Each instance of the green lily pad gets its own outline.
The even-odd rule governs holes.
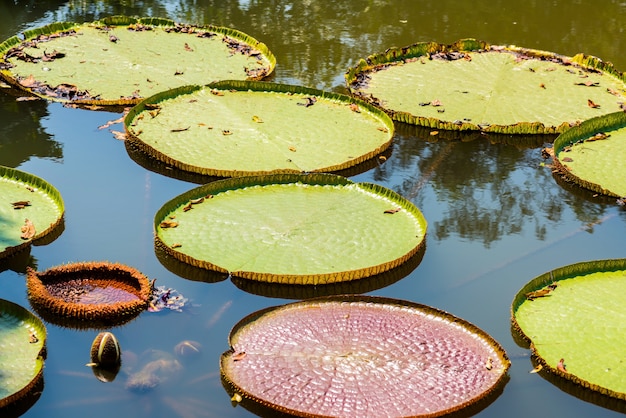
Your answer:
[[[124,120],[129,143],[154,159],[188,172],[221,177],[276,173],[329,172],[352,167],[381,153],[390,145],[393,134],[393,122],[384,112],[360,100],[343,95],[303,87],[250,81],[223,81],[203,86],[186,86],[152,96],[133,108]]]
[[[501,346],[486,333],[470,323],[434,308],[400,300],[361,296],[337,296],[310,300],[262,310],[248,316],[235,325],[229,336],[230,349],[221,356],[221,373],[227,389],[236,401],[256,412],[255,406],[296,416],[317,417],[381,417],[386,416],[409,417],[435,417],[459,411],[477,413],[480,408],[477,404],[498,394],[505,381],[510,362]]]
[[[623,326],[626,315],[626,259],[583,262],[559,268],[535,278],[519,291],[512,304],[512,326],[523,338],[531,343],[531,349],[544,369],[548,369],[554,374],[586,388],[614,398],[626,400],[626,362],[623,355],[623,349],[626,339]]]
[[[29,173],[8,167],[0,166],[0,258],[8,256],[26,247],[34,241],[39,241],[47,235],[52,233],[63,224],[64,204],[58,190],[44,180]]]
[[[387,271],[404,263],[424,245],[427,224],[421,213],[412,203],[390,190],[374,184],[354,183],[343,177],[327,174],[295,175],[297,174],[240,177],[222,180],[198,187],[180,195],[163,205],[155,216],[156,246],[175,258],[194,266],[227,273],[240,278],[283,284],[323,284],[358,279]]]
[[[0,410],[4,410],[28,395],[42,381],[47,333],[45,327],[40,319],[22,307],[9,301],[0,299]]]
[[[394,120],[440,129],[459,130],[480,130],[490,132],[534,134],[563,132],[583,120],[617,111],[626,98],[626,84],[624,75],[597,58],[580,54],[573,57],[567,57],[548,52],[509,46],[494,46],[472,39],[465,39],[451,45],[420,43],[402,48],[391,48],[384,53],[372,55],[347,71],[346,81],[352,93],[386,109]]]
[[[611,114],[590,119],[560,135],[554,142],[554,164],[559,173],[572,182],[598,193],[615,197],[626,197],[626,133],[626,112],[617,112]]]
[[[81,104],[114,105],[133,104],[158,92],[189,84],[203,84],[222,79],[260,79],[270,74],[275,66],[275,58],[264,44],[237,30],[222,27],[181,25],[166,19],[115,16],[91,23],[56,23],[24,33],[24,39],[15,36],[0,44],[0,76],[11,84],[38,96],[58,101],[69,101]]]

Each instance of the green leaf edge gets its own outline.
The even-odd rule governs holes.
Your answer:
[[[148,17],[138,18],[126,16],[110,16],[94,22],[81,24],[73,22],[57,22],[23,32],[23,39],[16,35],[8,39],[0,44],[0,64],[5,62],[4,55],[12,48],[39,35],[47,35],[91,25],[100,26],[127,26],[133,24],[140,24],[158,27],[174,27],[178,25],[175,21],[162,18]],[[272,73],[276,65],[276,58],[265,44],[245,33],[231,28],[209,25],[197,26],[193,25],[194,28],[213,32],[234,38],[251,46],[262,53],[269,62],[270,66],[269,70],[264,77]],[[143,99],[121,98],[113,100],[87,99],[69,101],[73,103],[82,105],[111,106],[134,105]],[[0,69],[0,79],[19,89],[41,98],[48,100],[62,102],[69,102],[66,100],[60,99],[38,94],[22,86],[7,69]]]
[[[618,112],[612,113],[592,118],[584,121],[579,125],[563,133],[556,138],[553,145],[554,155],[553,161],[555,170],[566,179],[592,191],[596,193],[619,198],[624,197],[606,188],[599,184],[588,181],[575,175],[569,170],[565,166],[558,158],[559,153],[566,147],[587,139],[599,132],[608,132],[626,127],[626,112]]]
[[[160,251],[178,260],[196,267],[228,274],[232,276],[261,282],[287,284],[328,284],[360,279],[389,271],[407,261],[425,246],[427,229],[427,222],[420,210],[408,200],[392,190],[376,184],[366,183],[355,183],[344,177],[332,174],[322,173],[310,174],[277,174],[253,176],[236,177],[220,180],[197,187],[177,196],[164,204],[155,214],[154,226],[155,247]],[[355,270],[320,274],[292,275],[261,273],[250,271],[229,271],[220,266],[204,260],[197,259],[173,249],[161,240],[158,232],[160,228],[159,224],[174,210],[186,204],[192,199],[196,199],[211,194],[218,194],[229,190],[240,189],[254,186],[299,183],[314,185],[324,185],[341,186],[354,184],[363,189],[375,194],[381,195],[393,201],[406,210],[418,221],[424,232],[420,243],[409,252],[393,260],[374,266],[370,266]]]
[[[0,165],[0,177],[25,183],[34,187],[48,195],[58,205],[61,214],[56,221],[47,228],[41,231],[37,232],[33,238],[15,246],[5,248],[3,251],[0,251],[0,259],[7,257],[26,248],[32,243],[36,244],[43,241],[44,237],[58,228],[63,224],[65,211],[64,202],[59,191],[49,183],[43,179],[30,173],[12,168]]]
[[[526,284],[516,295],[513,300],[511,307],[511,323],[513,332],[517,334],[524,342],[529,344],[534,357],[537,359],[537,363],[554,375],[572,382],[581,387],[606,396],[623,400],[626,400],[626,392],[618,392],[589,382],[571,373],[563,372],[557,369],[557,365],[550,363],[538,354],[535,346],[532,340],[519,325],[516,319],[516,313],[518,309],[526,300],[526,293],[540,289],[552,283],[592,273],[618,271],[626,269],[626,258],[620,259],[610,259],[581,262],[561,267],[545,273],[535,278]]]
[[[493,46],[486,42],[472,38],[463,38],[449,45],[432,42],[423,42],[404,47],[396,47],[388,48],[385,52],[373,54],[364,59],[360,59],[354,67],[350,67],[344,75],[348,89],[352,95],[362,96],[366,101],[369,97],[361,94],[350,87],[361,73],[365,73],[381,66],[393,65],[407,59],[443,52],[466,52],[487,50],[494,48],[521,53],[539,59],[556,59],[573,63],[608,74],[626,83],[626,74],[615,69],[612,63],[606,62],[597,57],[579,53],[572,58],[551,52],[514,46]],[[481,127],[475,124],[464,121],[460,124],[442,121],[436,118],[429,118],[413,115],[407,112],[387,110],[393,120],[416,125],[439,129],[464,131],[473,130],[506,134],[542,134],[561,133],[567,131],[571,126],[569,122],[565,122],[556,127],[549,127],[540,122],[522,122],[511,125],[499,125],[495,124],[488,127]]]
[[[292,308],[292,305],[303,305],[305,309],[308,306],[334,302],[390,305],[417,310],[443,319],[451,325],[457,325],[472,334],[479,337],[494,349],[500,357],[504,367],[500,377],[490,388],[474,398],[445,411],[437,411],[431,415],[420,415],[421,417],[440,416],[460,412],[464,417],[477,413],[491,403],[503,388],[508,379],[507,374],[511,363],[505,350],[492,336],[471,322],[442,310],[429,306],[405,300],[376,296],[356,295],[332,295],[293,302],[283,305],[264,308],[248,315],[235,324],[228,335],[228,341],[230,348],[236,344],[236,335],[238,331],[263,316]],[[242,398],[242,403],[245,408],[262,416],[267,416],[277,412],[298,416],[304,416],[301,411],[296,411],[265,401],[246,391],[228,377],[224,365],[235,354],[231,348],[220,355],[220,374],[226,390],[231,394],[238,393]]]
[[[20,390],[4,398],[0,399],[0,409],[8,406],[20,400],[36,387],[39,382],[43,377],[43,371],[46,354],[47,331],[43,322],[35,315],[20,305],[4,299],[0,299],[0,315],[8,314],[19,318],[27,322],[36,330],[36,334],[39,340],[36,344],[41,344],[41,348],[36,361],[36,374],[30,382]]]
[[[338,93],[324,91],[308,87],[259,81],[233,80],[223,80],[204,85],[188,85],[157,93],[143,100],[131,109],[124,119],[124,124],[127,135],[127,144],[135,150],[140,151],[152,158],[170,165],[180,170],[203,175],[222,177],[245,176],[268,174],[298,174],[303,172],[291,169],[283,169],[267,171],[223,170],[189,164],[172,158],[142,141],[130,128],[135,117],[146,109],[146,105],[159,103],[165,100],[181,95],[190,94],[202,89],[228,90],[283,93],[304,94],[328,100],[338,101],[348,104],[356,104],[361,110],[369,113],[375,117],[388,129],[388,140],[375,149],[354,159],[341,164],[316,169],[311,172],[335,172],[355,166],[378,155],[387,149],[391,144],[395,129],[393,121],[386,112],[361,99]]]

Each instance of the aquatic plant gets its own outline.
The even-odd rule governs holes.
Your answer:
[[[230,80],[213,83],[206,86],[187,86],[159,93],[146,99],[129,111],[124,122],[127,135],[127,147],[138,149],[152,158],[183,171],[205,175],[225,177],[277,173],[328,172],[343,170],[357,165],[380,154],[390,146],[394,130],[393,122],[384,112],[363,101],[345,95],[297,86],[272,83]]]
[[[41,320],[21,306],[6,300],[0,299],[0,416],[19,416],[32,406],[39,397],[43,383],[43,370],[46,352],[47,331]]]
[[[147,308],[151,292],[150,282],[143,274],[131,267],[116,263],[100,262],[81,262],[57,266],[42,272],[29,268],[27,272],[27,284],[29,301],[35,310],[46,320],[64,326],[94,328],[101,328],[120,324],[130,321]]]
[[[537,371],[542,370],[561,379],[570,381],[582,388],[613,398],[626,400],[626,370],[623,365],[622,348],[624,343],[623,320],[626,310],[622,298],[626,285],[626,259],[588,261],[561,267],[543,274],[530,281],[516,295],[511,306],[511,318],[513,329],[517,336],[529,344],[537,363]]]
[[[239,177],[217,181],[195,188],[176,197],[163,205],[154,217],[155,244],[160,250],[185,263],[251,280],[284,284],[317,285],[360,279],[385,272],[406,262],[424,246],[427,223],[420,211],[410,202],[391,190],[373,184],[355,183],[343,177],[329,174],[286,174],[278,175]]]
[[[257,413],[271,411],[305,417],[378,417],[385,416],[408,417],[422,416],[433,417],[464,410],[475,413],[498,394],[506,380],[506,374],[510,364],[504,350],[487,334],[473,325],[448,313],[426,306],[400,300],[361,296],[335,296],[308,300],[266,309],[253,313],[236,324],[229,335],[230,349],[222,355],[220,364],[224,384],[233,400]]]
[[[135,18],[123,16],[113,16],[94,22],[81,24],[68,22],[55,23],[24,32],[23,36],[14,36],[0,44],[0,77],[13,86],[34,95],[52,100],[84,105],[124,105],[133,104],[157,92],[189,84],[203,84],[222,79],[262,79],[274,70],[275,58],[266,45],[239,31],[225,27],[185,25],[161,18]]]
[[[451,45],[424,42],[371,55],[347,71],[345,75],[348,87],[353,94],[385,109],[394,120],[440,129],[453,130],[474,130],[514,134],[561,133],[584,120],[620,109],[626,97],[626,77],[611,65],[595,57],[579,54],[573,57],[562,56],[555,53],[512,46],[497,46],[473,39],[462,39]]]

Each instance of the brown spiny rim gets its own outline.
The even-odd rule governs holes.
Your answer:
[[[99,262],[81,262],[57,266],[41,272],[28,267],[27,276],[28,296],[31,304],[45,320],[72,326],[99,327],[124,323],[132,319],[148,307],[151,290],[149,279],[134,268],[117,263]],[[95,288],[101,289],[111,300],[94,301],[86,303],[80,301],[80,296]],[[120,300],[115,300],[116,295]]]

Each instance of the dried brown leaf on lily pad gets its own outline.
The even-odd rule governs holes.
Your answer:
[[[21,228],[21,233],[22,231],[21,237],[23,240],[27,240],[32,239],[35,235],[36,233],[34,224],[29,219],[25,219],[25,223],[24,224]]]
[[[500,345],[477,327],[443,311],[401,300],[361,296],[336,296],[298,302],[256,312],[241,320],[233,329],[229,337],[231,348],[221,356],[221,370],[227,389],[242,396],[242,405],[247,408],[261,407],[297,416],[370,417],[393,416],[439,416],[464,409],[496,396],[503,384],[510,362]]]

